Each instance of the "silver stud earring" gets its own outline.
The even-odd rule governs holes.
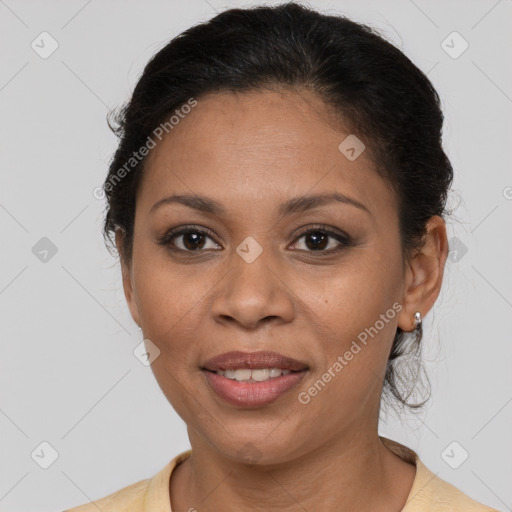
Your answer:
[[[414,314],[415,331],[421,328],[422,320],[421,314],[419,311]]]

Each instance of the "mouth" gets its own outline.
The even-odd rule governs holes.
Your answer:
[[[264,382],[281,376],[290,374],[291,370],[287,369],[277,368],[244,369],[243,369],[217,370],[215,373],[228,379],[235,380],[239,382]]]
[[[294,387],[298,385],[310,368],[304,363],[274,352],[257,352],[253,353],[229,352],[208,360],[201,369],[206,377],[211,389],[226,402],[237,407],[259,407],[270,404]]]
[[[204,363],[203,368],[212,372],[234,370],[234,371],[252,369],[250,370],[267,369],[276,369],[294,371],[301,371],[309,368],[307,364],[287,356],[282,355],[276,352],[264,351],[254,352],[250,353],[237,351],[232,351],[214,357],[208,360]]]

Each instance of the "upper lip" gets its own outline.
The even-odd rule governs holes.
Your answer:
[[[203,368],[211,371],[243,369],[254,369],[273,368],[286,369],[292,371],[300,371],[308,368],[307,364],[302,362],[275,352],[267,351],[262,351],[249,353],[238,351],[233,351],[224,353],[209,359],[204,363]]]

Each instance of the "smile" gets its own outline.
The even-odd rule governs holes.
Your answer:
[[[270,404],[284,395],[288,391],[297,386],[309,370],[295,371],[272,369],[280,372],[280,376],[269,377],[264,380],[255,380],[252,376],[253,370],[244,370],[235,370],[231,373],[245,372],[239,376],[245,377],[241,380],[214,372],[207,370],[202,370],[205,376],[211,390],[224,401],[237,407],[261,407]],[[271,370],[263,369],[263,373]],[[256,373],[257,377],[262,374]],[[251,376],[247,377],[249,371]],[[256,370],[257,373],[262,370]]]
[[[221,370],[217,370],[216,373],[228,379],[236,380],[242,382],[262,382],[274,378],[289,374],[292,370],[276,368],[262,368],[260,369],[251,369]]]

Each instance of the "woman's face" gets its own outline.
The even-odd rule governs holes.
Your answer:
[[[406,287],[399,232],[397,199],[388,182],[377,174],[366,150],[354,159],[361,147],[338,149],[348,134],[330,127],[324,104],[310,92],[281,91],[209,95],[198,99],[198,105],[150,152],[137,197],[132,259],[123,269],[126,295],[133,317],[160,352],[151,367],[165,396],[188,426],[192,445],[200,443],[230,458],[252,457],[263,462],[286,462],[349,434],[376,430],[381,389],[388,356],[397,325],[411,331],[413,312],[402,307]],[[204,366],[210,358],[232,351],[248,353],[271,351],[301,362],[302,373],[265,382],[240,382],[208,373]],[[160,202],[175,194],[190,196],[200,206],[213,201],[219,210],[200,209],[174,201]],[[323,194],[338,194],[339,200],[290,202]],[[188,233],[166,237],[169,231],[188,227]],[[216,393],[212,383],[227,391],[230,398]],[[263,369],[257,378],[268,377]],[[250,385],[261,390],[252,394]],[[271,359],[267,366],[280,365]]]

